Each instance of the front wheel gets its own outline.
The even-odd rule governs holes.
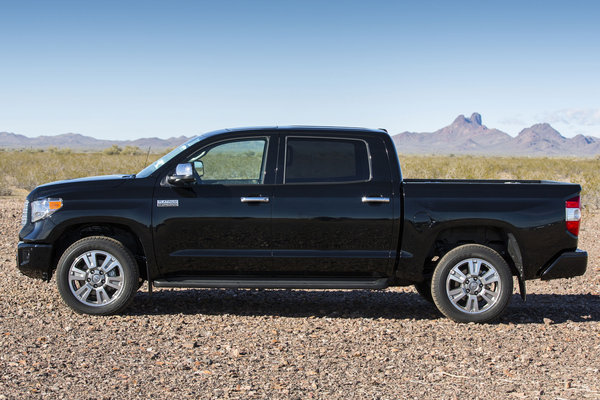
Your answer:
[[[433,274],[431,289],[433,300],[438,309],[447,317],[457,322],[488,322],[498,317],[504,310],[508,304],[513,290],[513,280],[510,268],[504,259],[494,250],[485,246],[472,244],[457,247],[449,252],[440,260]]]
[[[60,294],[67,305],[79,313],[98,315],[107,315],[117,313],[124,309],[130,302],[137,291],[139,282],[139,274],[135,260],[130,251],[120,242],[111,238],[100,236],[92,236],[80,240],[71,245],[63,254],[58,263],[56,279]]]

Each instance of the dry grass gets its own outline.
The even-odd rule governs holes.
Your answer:
[[[581,184],[583,188],[583,204],[593,208],[600,208],[600,159],[504,157],[464,156],[434,156],[400,155],[404,178],[453,178],[476,179],[543,179],[572,182]],[[30,190],[40,184],[58,180],[95,175],[136,173],[161,155],[152,154],[148,157],[144,154],[107,154],[107,152],[91,153],[76,153],[69,151],[53,149],[52,151],[0,151],[0,195],[7,195],[16,189]]]
[[[469,179],[542,179],[577,183],[582,186],[582,201],[584,206],[595,208],[600,208],[600,159],[509,157],[461,156],[437,156],[399,155],[404,178]]]
[[[137,173],[148,164],[161,156],[152,153],[148,158],[145,154],[109,154],[105,152],[87,153],[76,153],[57,150],[59,151],[0,151],[0,195],[5,195],[13,189],[21,189],[30,190],[41,184],[54,181],[89,176],[115,174],[124,174]]]

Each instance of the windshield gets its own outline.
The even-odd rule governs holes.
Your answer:
[[[144,178],[150,175],[159,168],[166,163],[183,151],[193,145],[199,141],[204,138],[205,135],[201,135],[191,139],[183,144],[177,147],[173,150],[145,168],[137,174],[136,173],[136,177]]]

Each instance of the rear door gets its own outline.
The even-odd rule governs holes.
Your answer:
[[[254,135],[250,137],[238,136],[218,139],[208,144],[201,144],[197,150],[181,162],[193,162],[198,175],[197,182],[187,186],[176,186],[166,183],[166,175],[162,177],[155,190],[153,221],[156,257],[162,276],[185,275],[214,275],[268,271],[271,267],[271,216],[274,175],[277,153],[278,135]]]
[[[391,261],[393,241],[393,198],[391,178],[384,142],[376,136],[367,137],[349,133],[336,134],[312,132],[309,134],[289,134],[281,137],[278,184],[274,187],[273,216],[273,270],[279,273],[310,275],[353,276],[389,276],[393,265]]]

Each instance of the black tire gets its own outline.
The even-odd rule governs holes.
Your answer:
[[[80,240],[71,245],[62,255],[58,263],[56,276],[58,289],[61,296],[66,304],[75,311],[79,313],[97,315],[108,315],[120,312],[131,302],[138,289],[139,281],[139,272],[133,255],[122,243],[114,239],[102,236],[92,236]]]
[[[422,282],[415,283],[414,286],[419,295],[425,300],[431,303],[433,303],[433,298],[431,292],[431,279],[428,279]]]
[[[431,289],[433,300],[438,309],[447,317],[457,322],[474,322],[478,323],[489,322],[500,316],[508,304],[513,291],[513,280],[510,268],[506,262],[497,252],[490,248],[482,245],[468,244],[456,248],[447,253],[439,262],[433,274]]]

